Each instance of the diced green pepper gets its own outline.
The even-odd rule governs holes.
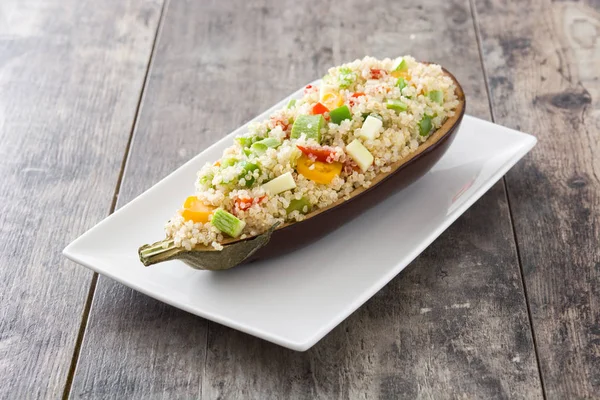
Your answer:
[[[334,109],[330,111],[330,117],[332,122],[339,125],[342,121],[348,119],[352,119],[352,115],[348,107],[349,106],[344,105],[342,106]]]
[[[211,224],[217,228],[220,231],[234,238],[239,236],[243,230],[246,224],[245,222],[237,218],[233,215],[229,213],[224,210],[219,208],[214,213],[212,217]]]
[[[301,199],[295,199],[291,200],[289,205],[286,209],[286,213],[289,214],[294,211],[298,211],[302,214],[305,214],[309,212],[311,208],[311,205],[309,201],[306,197],[302,197]],[[306,210],[305,212],[305,208],[306,206]]]
[[[396,83],[396,86],[401,90],[407,86],[407,84],[406,80],[402,77],[398,78],[398,79]]]
[[[296,100],[297,99],[290,99],[287,105],[287,109],[289,109],[295,106]]]
[[[276,148],[280,146],[281,142],[278,140],[274,138],[266,138],[252,144],[251,149],[253,153],[260,156],[261,155],[265,153],[268,148]]]
[[[300,138],[303,135],[305,135],[307,139],[312,139],[316,140],[320,145],[321,141],[321,129],[324,124],[324,120],[323,115],[320,114],[316,115],[299,115],[296,119],[292,127],[291,138],[296,139]]]
[[[238,164],[242,167],[242,171],[238,178],[239,179],[244,178],[246,182],[245,185],[247,187],[251,187],[255,183],[256,179],[253,175],[252,177],[254,171],[258,169],[260,173],[260,169],[259,165],[254,163],[245,161],[242,161]],[[247,178],[248,174],[250,174],[250,178]]]
[[[421,136],[425,136],[429,134],[432,128],[432,124],[431,117],[427,115],[425,115],[421,120],[419,123],[419,131]]]
[[[432,101],[437,103],[441,105],[443,104],[443,92],[439,90],[435,90],[428,93],[428,96]]]
[[[389,99],[386,103],[386,108],[394,110],[398,112],[402,112],[407,110],[408,106],[404,103],[402,101],[393,99]]]

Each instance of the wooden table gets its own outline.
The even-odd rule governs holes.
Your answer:
[[[0,4],[0,190],[0,303],[0,398],[228,399],[237,398],[272,399],[447,399],[600,399],[600,4],[596,1],[511,0],[342,1],[82,0],[3,0]],[[380,57],[408,54],[445,65],[465,85],[469,114],[536,135],[540,144],[400,275],[308,352],[296,353],[175,309],[65,260],[60,251],[69,242],[228,132],[303,84],[323,75],[328,67],[368,54]]]

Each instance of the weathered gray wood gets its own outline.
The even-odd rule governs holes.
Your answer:
[[[485,60],[496,122],[532,133],[539,138],[539,144],[528,159],[509,174],[507,180],[514,221],[547,397],[551,399],[583,399],[600,398],[600,115],[600,5],[597,1],[571,2],[553,2],[539,0],[527,2],[478,1],[477,5]]]
[[[160,7],[157,1],[111,0],[100,2],[72,0],[29,1],[3,0],[0,4],[0,177],[0,266],[0,398],[13,399],[40,398],[58,398],[63,394],[93,273],[65,260],[61,253],[63,246],[107,215],[111,205],[147,64]]]
[[[73,398],[374,398],[542,398],[503,185],[497,185],[408,269],[314,348],[299,354],[186,314],[100,277],[72,393]],[[221,136],[303,84],[323,74],[329,66],[368,54],[382,57],[410,53],[419,58],[442,62],[464,83],[469,100],[469,112],[488,119],[488,104],[468,1],[408,3],[391,7],[389,2],[346,1],[330,5],[323,1],[241,2],[174,2],[169,3],[118,204],[124,204]]]

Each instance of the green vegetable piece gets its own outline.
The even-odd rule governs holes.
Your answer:
[[[408,65],[404,59],[402,59],[393,70],[394,71],[404,71],[408,70]]]
[[[287,109],[289,109],[295,106],[296,102],[296,99],[290,99],[287,105]]]
[[[402,92],[402,89],[406,87],[408,85],[406,81],[403,77],[399,77],[401,78],[398,78],[396,85]]]
[[[217,209],[214,213],[212,218],[211,223],[214,226],[220,231],[234,238],[239,236],[247,223],[237,218],[233,215],[227,212],[222,209]]]
[[[280,146],[282,144],[277,139],[273,138],[266,138],[252,144],[251,147],[252,152],[257,155],[261,155],[265,153],[268,148],[276,148]]]
[[[211,187],[213,186],[212,183],[213,178],[214,180],[214,176],[213,173],[202,176],[201,176],[199,180],[200,184]]]
[[[255,137],[241,136],[237,137],[234,139],[239,143],[242,148],[247,148],[251,146],[255,139]]]
[[[439,90],[435,90],[428,93],[428,96],[432,101],[437,103],[441,105],[443,104],[443,92]]]
[[[296,119],[292,127],[291,138],[296,139],[300,138],[303,135],[305,135],[307,139],[312,139],[316,140],[320,145],[321,141],[321,129],[324,124],[324,119],[322,115],[318,114],[319,115],[299,115]]]
[[[294,211],[298,211],[303,214],[305,214],[309,212],[311,208],[311,204],[310,203],[306,197],[302,197],[301,199],[295,199],[291,200],[289,205],[286,209],[287,214],[289,214]],[[306,206],[306,211],[304,211],[304,210]]]
[[[222,168],[226,168],[235,165],[238,161],[238,159],[232,157],[228,157],[221,160],[220,161],[220,167]]]
[[[238,180],[244,178],[246,182],[245,186],[249,188],[250,187],[255,183],[256,179],[254,176],[250,175],[252,177],[248,178],[247,176],[250,172],[251,175],[255,170],[259,170],[260,173],[260,169],[259,165],[251,162],[246,161],[242,161],[238,164],[242,167],[242,173],[238,176]]]
[[[342,121],[348,119],[352,119],[352,115],[348,107],[349,106],[344,105],[342,106],[334,109],[330,111],[330,117],[332,122],[339,125]]]
[[[343,89],[346,89],[351,86],[354,81],[355,81],[356,77],[354,73],[350,68],[346,67],[342,67],[339,71],[338,80],[339,87]]]
[[[386,104],[386,108],[394,110],[397,112],[401,112],[406,111],[408,107],[407,104],[406,104],[399,100],[389,99]]]
[[[425,115],[421,120],[419,123],[419,128],[420,134],[421,136],[425,136],[429,134],[432,128],[432,124],[431,117],[427,115]]]
[[[244,148],[243,151],[244,154],[249,157],[249,156],[253,155],[253,152],[248,148]]]

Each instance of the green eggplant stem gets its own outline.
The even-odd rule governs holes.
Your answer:
[[[171,259],[176,258],[177,254],[183,251],[187,251],[184,248],[175,246],[173,239],[164,239],[164,240],[156,242],[152,244],[141,246],[138,252],[140,260],[146,267],[157,263]]]

